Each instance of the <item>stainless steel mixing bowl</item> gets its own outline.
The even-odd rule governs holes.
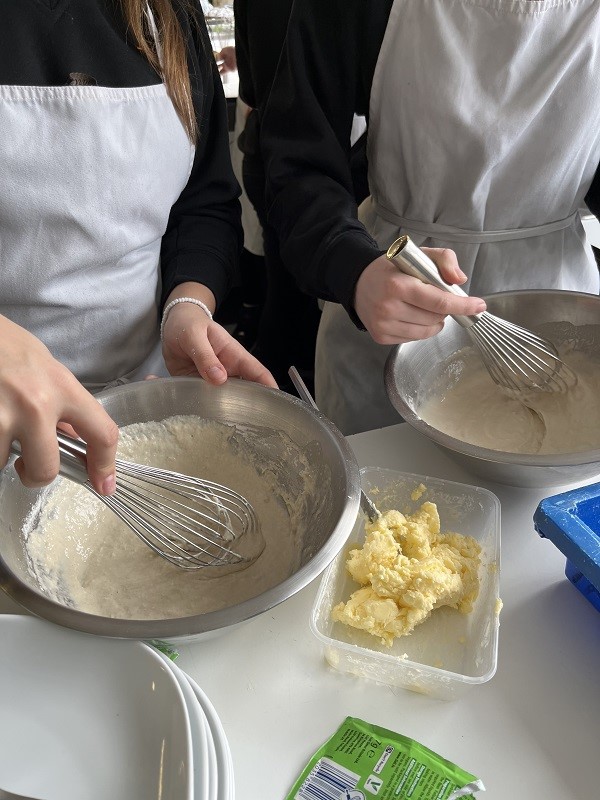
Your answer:
[[[412,342],[392,348],[385,369],[386,390],[393,405],[405,421],[442,448],[455,460],[473,473],[487,480],[523,487],[552,487],[591,480],[600,473],[600,449],[557,455],[523,455],[488,449],[463,442],[433,427],[421,419],[419,412],[425,400],[435,394],[441,397],[458,378],[457,370],[443,369],[444,363],[457,351],[472,344],[466,331],[450,318],[439,334],[427,340]],[[556,343],[575,340],[578,348],[600,357],[600,298],[594,295],[554,290],[525,290],[494,294],[485,298],[490,312],[540,333]]]
[[[321,573],[342,547],[355,522],[359,508],[360,476],[356,458],[341,433],[322,415],[291,395],[232,378],[224,386],[214,387],[196,378],[165,378],[110,388],[97,397],[115,421],[121,426],[137,422],[158,421],[174,415],[197,415],[205,419],[234,424],[245,442],[249,442],[282,484],[295,484],[302,495],[303,513],[298,523],[298,548],[295,571],[276,586],[236,605],[212,612],[182,618],[149,620],[116,619],[88,614],[48,599],[28,568],[23,532],[24,524],[39,496],[39,491],[24,489],[10,464],[0,475],[0,587],[11,597],[34,614],[67,627],[104,636],[150,640],[159,639],[177,643],[211,636],[266,611],[293,595]],[[284,438],[276,433],[282,431],[306,456],[316,479],[309,489],[294,463],[286,463],[286,452],[278,443]]]

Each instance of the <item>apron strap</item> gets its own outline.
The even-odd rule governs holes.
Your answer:
[[[539,236],[555,232],[570,227],[579,215],[578,211],[563,219],[535,226],[512,229],[480,231],[468,230],[436,223],[431,223],[409,219],[396,214],[374,200],[374,208],[380,217],[396,225],[404,232],[415,234],[428,238],[438,239],[449,242],[483,243],[508,241]]]

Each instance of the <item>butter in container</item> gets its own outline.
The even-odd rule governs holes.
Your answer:
[[[567,578],[596,609],[600,611],[600,482],[588,485],[546,498],[540,502],[534,514],[534,527],[541,537],[549,539],[566,557],[565,573]]]
[[[478,596],[471,613],[463,614],[451,608],[438,608],[408,635],[398,636],[390,647],[368,632],[349,627],[333,618],[333,611],[340,602],[346,602],[358,586],[348,573],[347,564],[349,552],[364,543],[366,518],[360,513],[344,549],[324,572],[310,617],[310,629],[321,643],[327,663],[340,672],[448,700],[455,699],[471,687],[483,684],[490,680],[496,671],[500,604],[499,590],[500,566],[500,503],[497,497],[485,489],[431,477],[376,467],[362,467],[361,486],[381,513],[394,509],[410,514],[426,501],[436,504],[444,531],[452,531],[473,537],[481,547]]]

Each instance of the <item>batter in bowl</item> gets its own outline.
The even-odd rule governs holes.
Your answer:
[[[299,519],[306,516],[306,504],[314,501],[317,491],[326,498],[322,475],[315,475],[303,451],[280,432],[271,430],[239,431],[235,427],[190,416],[178,416],[159,422],[134,424],[121,429],[118,457],[205,478],[229,486],[250,500],[260,520],[266,547],[259,559],[245,570],[211,579],[206,571],[192,572],[179,569],[153,553],[108,508],[83,487],[61,478],[46,492],[31,517],[26,546],[30,569],[45,595],[85,612],[116,618],[137,619],[163,619],[204,613],[237,604],[284,581],[296,569],[301,550],[297,545]],[[275,464],[282,456],[293,464],[285,481]],[[261,441],[260,449],[251,443],[257,435]],[[272,460],[264,456],[272,451]]]
[[[577,452],[600,448],[600,361],[581,351],[561,352],[561,357],[577,376],[577,384],[564,393],[536,391],[515,395],[496,385],[475,353],[465,356],[465,350],[452,357],[455,363],[462,361],[459,378],[442,396],[431,396],[418,411],[422,419],[435,428],[463,442],[499,451],[527,454],[557,454]]]

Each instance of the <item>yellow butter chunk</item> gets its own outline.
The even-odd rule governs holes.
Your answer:
[[[472,537],[451,532],[441,533],[438,511],[435,503],[425,502],[413,515],[405,515],[396,510],[384,512],[376,521],[366,523],[366,535],[364,545],[350,552],[347,563],[348,570],[353,579],[363,587],[353,593],[347,602],[337,604],[332,611],[332,618],[347,625],[360,629],[380,638],[383,644],[391,646],[395,637],[407,635],[438,607],[449,606],[463,613],[470,613],[479,590],[480,545]]]

